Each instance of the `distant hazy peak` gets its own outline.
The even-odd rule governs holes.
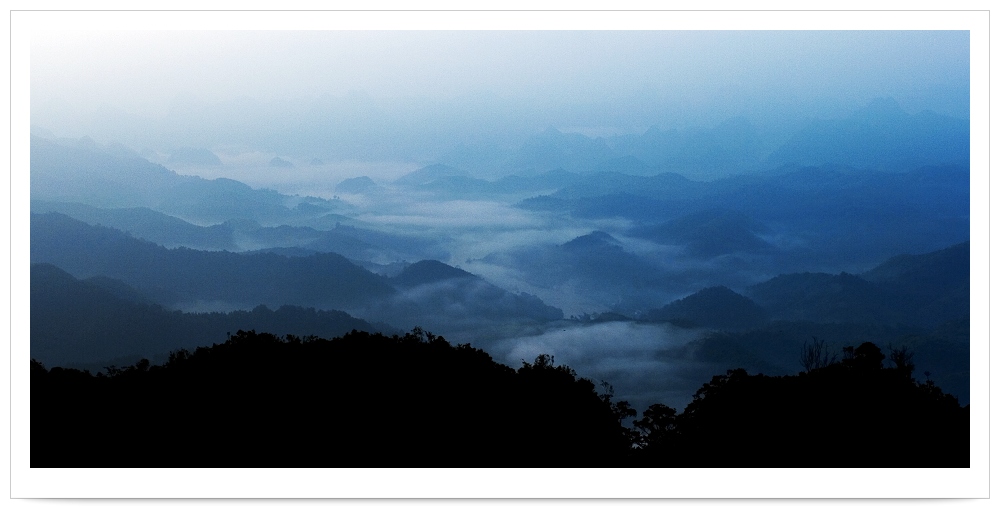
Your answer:
[[[970,265],[970,242],[966,241],[940,250],[921,254],[904,254],[893,257],[864,273],[860,275],[869,281],[890,281],[906,279],[928,279],[954,276],[958,273],[968,273]]]
[[[52,131],[44,127],[39,126],[35,125],[30,125],[30,134],[32,137],[36,137],[44,138],[52,140],[56,139],[57,137]]]
[[[896,100],[890,97],[881,97],[872,100],[863,108],[857,111],[854,116],[858,118],[870,119],[879,118],[900,118],[909,116],[900,106]]]
[[[293,168],[295,165],[289,161],[288,161],[277,156],[270,160],[269,165],[270,167],[285,168]]]
[[[432,164],[407,174],[397,179],[394,183],[400,185],[412,185],[417,186],[426,184],[438,179],[446,177],[466,177],[470,176],[469,172],[462,170],[443,164]]]
[[[405,287],[410,287],[433,283],[453,279],[471,279],[478,278],[478,276],[457,268],[435,260],[423,260],[412,264],[403,269],[401,273],[392,279],[393,283]]]
[[[171,152],[166,164],[196,165],[217,166],[223,165],[221,161],[216,154],[205,148],[181,147]]]
[[[618,240],[606,232],[600,231],[593,231],[591,233],[577,237],[563,244],[564,247],[571,248],[581,248],[602,246],[607,245],[620,246],[621,244]]]
[[[342,181],[336,185],[335,190],[339,192],[357,194],[368,192],[377,189],[379,186],[372,179],[367,176],[361,176],[359,177],[349,178]]]

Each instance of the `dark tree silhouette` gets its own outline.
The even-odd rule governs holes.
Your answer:
[[[872,342],[845,348],[842,361],[792,376],[772,377],[736,369],[715,377],[698,390],[692,402],[674,419],[671,409],[655,406],[644,412],[644,419],[635,423],[642,435],[637,456],[644,465],[723,467],[968,467],[970,459],[969,407],[961,408],[957,400],[929,382],[917,383],[911,377],[912,365],[907,364],[907,351],[897,351],[891,355],[899,362],[895,367],[882,367],[885,356]],[[838,444],[834,447],[814,447],[823,443]],[[662,442],[653,437],[665,437]]]
[[[836,354],[831,354],[830,350],[823,340],[819,340],[813,335],[811,344],[803,343],[800,356],[800,363],[807,372],[820,368],[828,366],[836,361]]]
[[[662,404],[654,404],[644,411],[642,420],[633,421],[635,427],[638,431],[636,445],[644,451],[647,455],[652,454],[666,455],[671,453],[670,449],[676,440],[675,430],[677,413],[675,409]]]
[[[969,466],[969,410],[930,381],[914,382],[905,352],[890,355],[903,364],[883,368],[884,354],[872,342],[845,349],[844,360],[794,376],[772,377],[735,368],[703,385],[682,413],[660,404],[650,406],[629,430],[621,424],[637,413],[626,401],[614,401],[610,383],[600,395],[593,383],[544,354],[516,370],[493,361],[489,355],[468,345],[453,346],[440,336],[418,329],[399,337],[355,331],[340,338],[286,337],[240,330],[221,344],[174,352],[162,366],[143,360],[126,367],[108,366],[103,374],[43,365],[31,360],[31,467],[598,467],[631,466],[717,467],[963,467]],[[837,447],[814,447],[829,442]]]
[[[443,338],[417,328],[401,337],[355,332],[330,340],[238,331],[220,345],[175,351],[163,365],[151,365],[146,359],[125,368],[110,366],[100,375],[32,364],[32,467],[408,467],[603,466],[623,464],[630,448],[614,409],[598,395],[592,382],[578,377],[571,368],[555,365],[551,356],[542,356],[516,370],[493,361],[487,353],[466,345],[452,346]],[[110,451],[135,450],[135,444],[145,444],[137,454],[106,454]],[[50,432],[53,422],[68,431]]]

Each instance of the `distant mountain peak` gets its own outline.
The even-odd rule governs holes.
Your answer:
[[[621,246],[621,242],[606,232],[600,231],[593,231],[591,233],[577,237],[563,244],[563,247],[570,248],[590,248],[604,246]]]
[[[903,112],[903,111],[898,102],[892,97],[885,96],[876,98],[870,101],[864,110],[888,112]]]
[[[478,278],[478,276],[436,260],[424,260],[411,264],[404,268],[400,274],[391,279],[397,286],[407,287],[411,287],[434,283],[454,279],[471,279]]]
[[[366,176],[360,176],[346,179],[337,184],[335,188],[337,192],[340,192],[356,194],[361,194],[372,191],[377,190],[379,186],[370,178]]]
[[[804,165],[818,165],[826,163],[843,164],[856,167],[896,171],[937,164],[968,164],[969,150],[969,126],[967,121],[941,115],[909,115],[894,98],[885,97],[875,99],[846,118],[815,120],[776,149],[768,158],[768,165],[775,167],[788,163]]]
[[[749,298],[736,292],[725,286],[716,286],[702,289],[686,297],[674,301],[659,309],[650,311],[647,315],[648,319],[670,321],[689,326],[698,326],[729,329],[741,329],[759,325],[767,320],[767,312]]]
[[[269,167],[286,168],[293,168],[294,164],[286,160],[279,157],[274,157],[269,163]]]
[[[896,121],[907,118],[911,116],[904,111],[896,100],[890,97],[880,97],[872,100],[864,107],[855,112],[854,118],[866,121]]]
[[[181,147],[171,152],[166,164],[191,165],[220,166],[223,164],[216,154],[205,148]]]
[[[437,163],[420,168],[397,179],[394,183],[398,185],[406,185],[415,186],[424,185],[439,179],[447,177],[466,177],[470,176],[469,172],[448,165]]]

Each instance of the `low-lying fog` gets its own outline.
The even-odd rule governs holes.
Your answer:
[[[495,342],[489,348],[496,360],[518,368],[522,362],[532,363],[539,354],[553,355],[555,364],[571,366],[580,376],[590,378],[598,387],[603,380],[612,385],[616,399],[628,400],[639,412],[655,402],[681,409],[689,402],[694,392],[714,374],[724,373],[726,368],[717,364],[694,361],[683,353],[684,346],[703,335],[704,331],[678,328],[668,324],[653,325],[619,322],[584,324],[563,324],[536,334],[522,335]]]

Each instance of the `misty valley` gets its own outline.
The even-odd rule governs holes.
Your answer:
[[[248,162],[204,144],[156,151],[32,130],[30,153],[31,467],[274,467],[623,466],[772,467],[969,467],[970,349],[970,176],[969,121],[927,111],[911,115],[885,97],[838,119],[808,119],[766,132],[738,117],[704,129],[650,129],[640,134],[592,136],[549,127],[509,146],[458,146],[420,164],[409,162],[388,173],[360,163],[348,174],[332,155],[291,147]],[[136,449],[128,438],[138,430],[155,439]],[[812,439],[831,446],[818,449],[802,445]]]

